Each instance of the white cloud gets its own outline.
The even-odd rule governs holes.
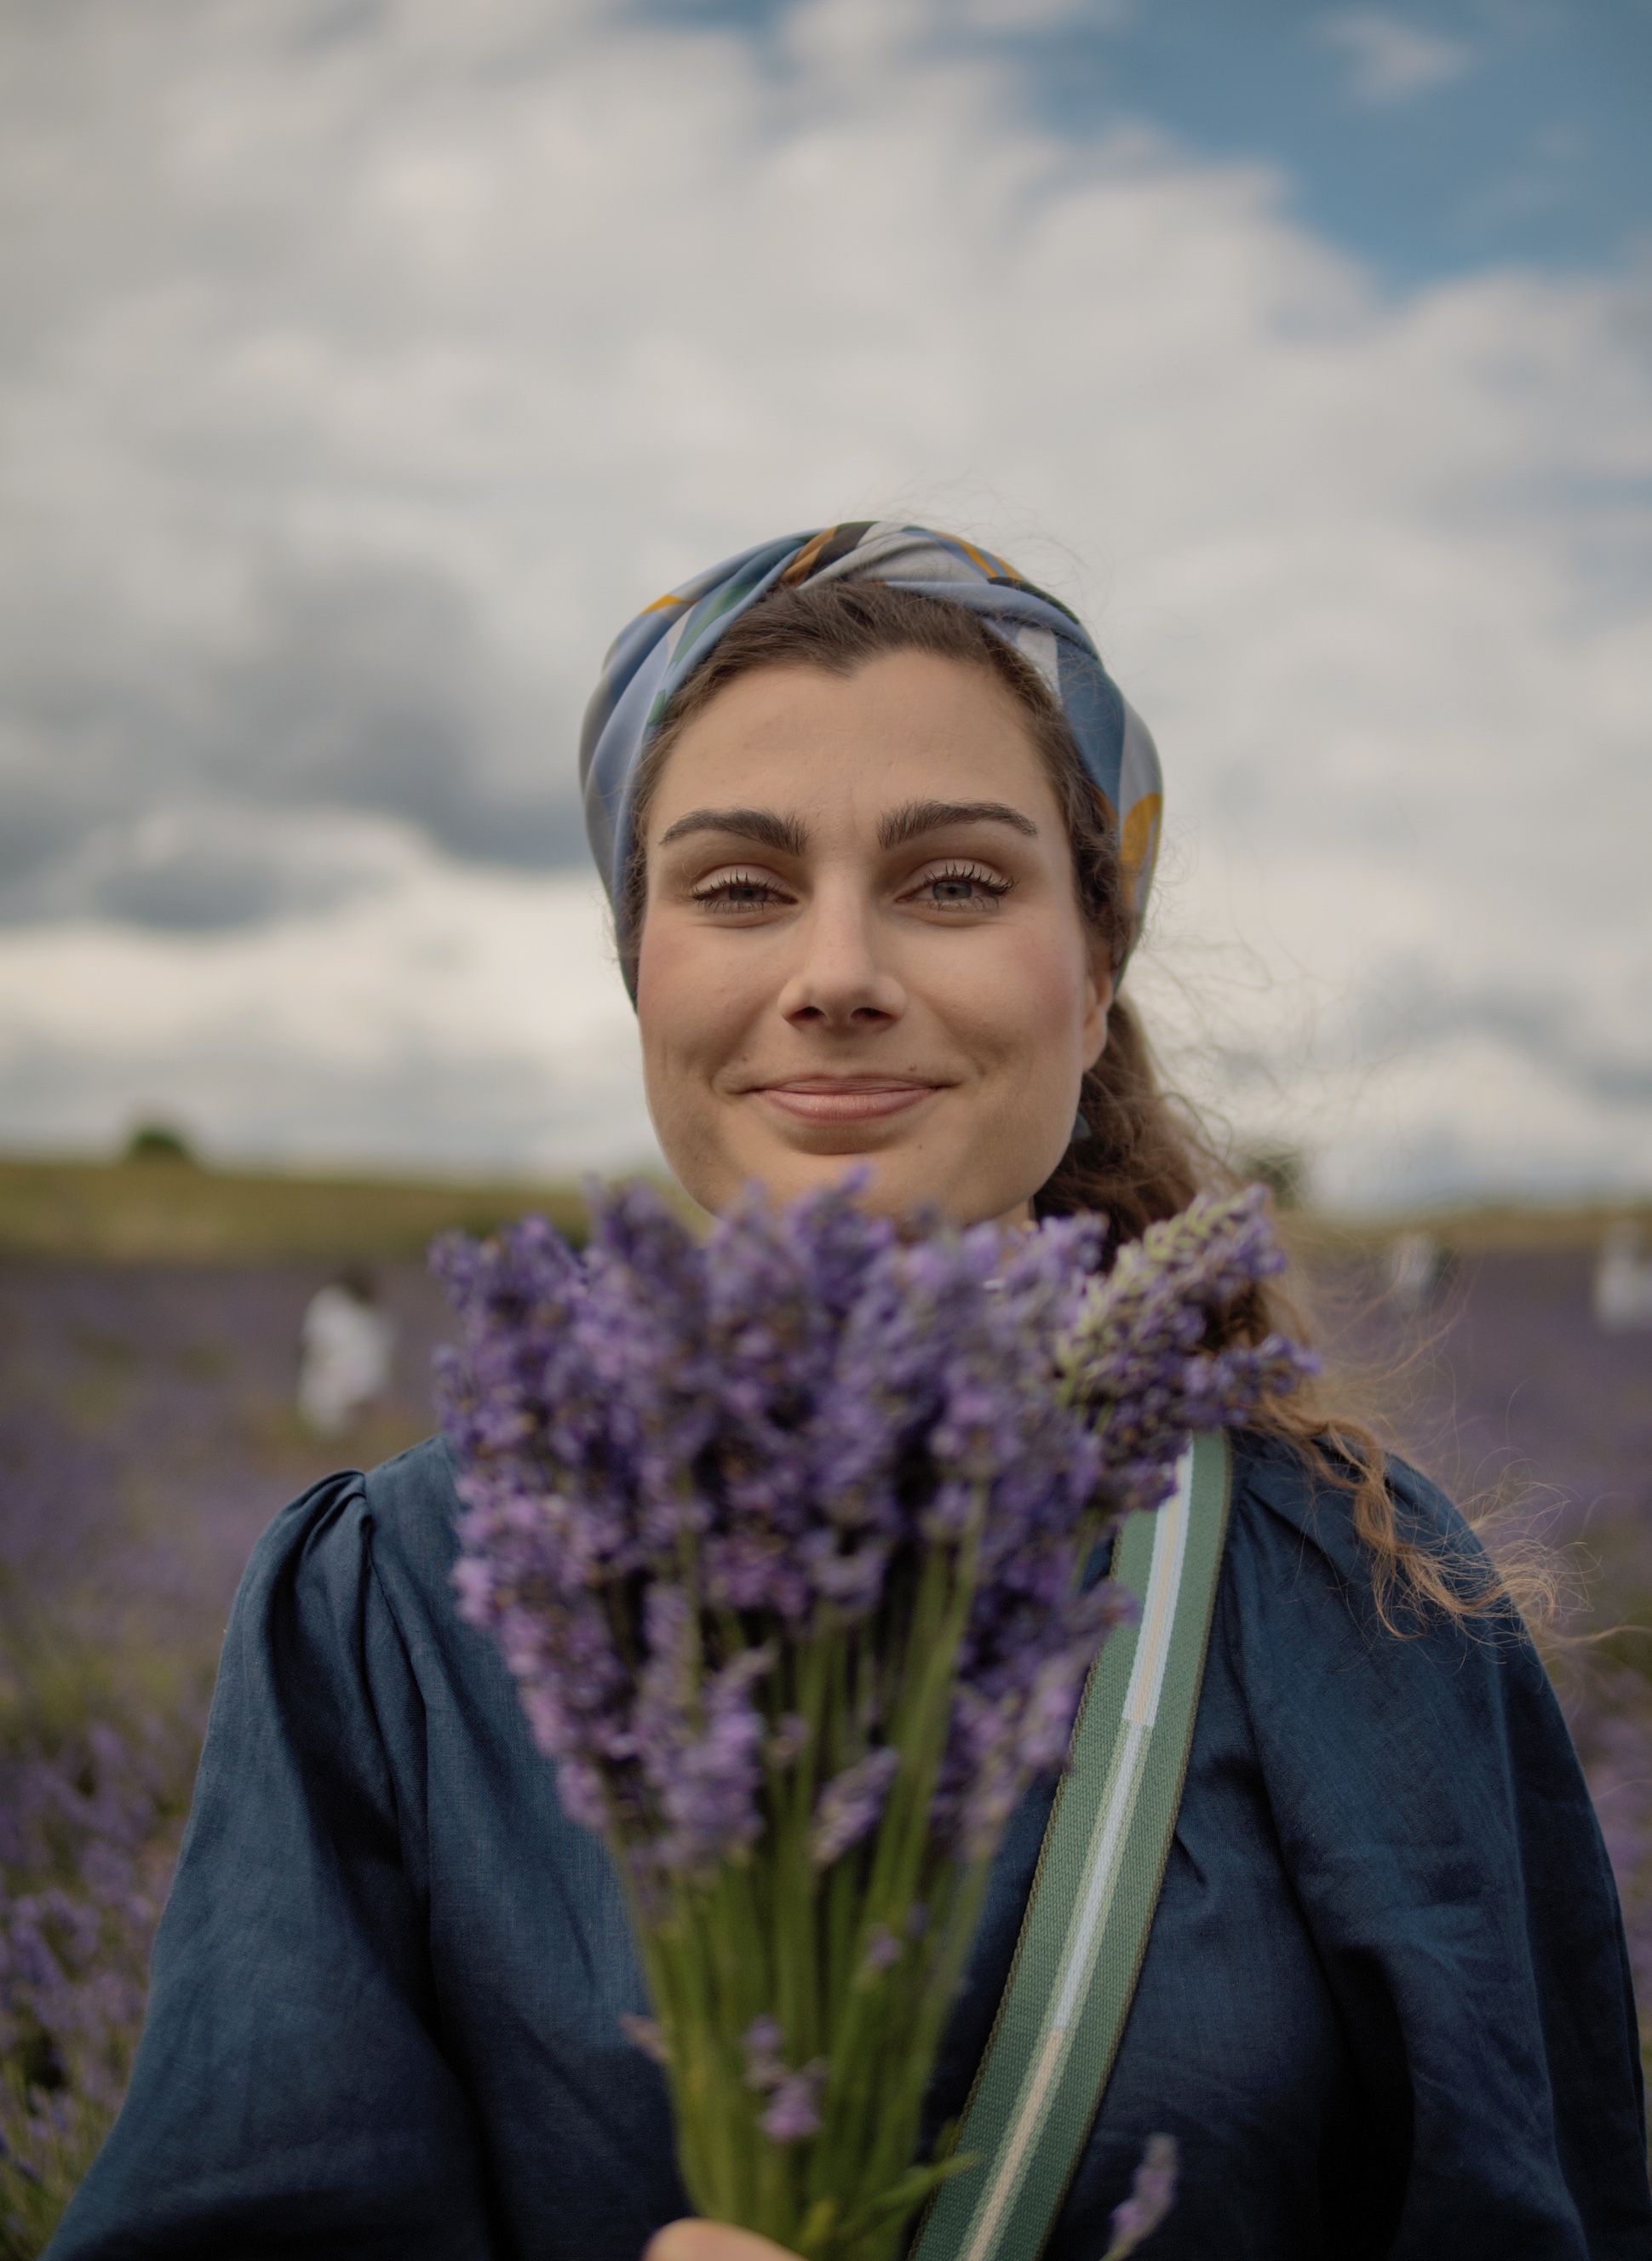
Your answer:
[[[641,1092],[634,1023],[612,963],[600,886],[585,874],[497,875],[460,866],[385,829],[373,891],[317,913],[212,938],[84,919],[0,933],[0,1129],[17,1145],[61,1138],[105,1149],[136,1119],[154,1113],[180,1119],[209,1154],[555,1170],[658,1159]]]
[[[608,638],[639,604],[709,560],[782,528],[909,507],[986,536],[1084,609],[1162,743],[1173,837],[1156,937],[1140,971],[1193,1080],[1253,1132],[1302,1131],[1347,1198],[1527,1176],[1549,1186],[1648,1175],[1652,1103],[1618,1065],[1652,1051],[1648,473],[1652,466],[1644,284],[1485,274],[1395,300],[1284,216],[1277,181],[1135,134],[1078,148],[1017,114],[1008,82],[944,41],[945,11],[812,0],[774,58],[726,31],[628,28],[599,8],[392,4],[370,12],[165,0],[136,22],[79,5],[9,23],[0,180],[26,222],[4,236],[29,338],[0,383],[13,539],[0,571],[0,662],[18,691],[1,762],[55,872],[90,853],[70,824],[132,824],[116,784],[142,776],[139,808],[198,808],[203,795],[355,800],[485,853],[520,797],[571,777],[575,720]],[[105,924],[18,928],[0,949],[0,1001],[12,1049],[0,1135],[91,1134],[138,1090],[192,1108],[226,1145],[439,1152],[607,1153],[636,1110],[618,980],[593,947],[555,960],[561,997],[590,993],[606,1067],[485,951],[456,987],[401,946],[420,919],[508,933],[533,965],[548,885],[439,859],[242,935],[158,937]],[[180,1001],[173,1019],[79,1011],[76,985]],[[449,735],[419,771],[395,684]],[[305,969],[337,960],[363,968],[335,997]],[[492,779],[473,807],[453,781]]]
[[[1468,46],[1375,9],[1350,9],[1325,16],[1314,27],[1316,38],[1339,53],[1346,67],[1347,89],[1354,99],[1370,107],[1383,107],[1404,103],[1459,79],[1472,67],[1473,56]]]

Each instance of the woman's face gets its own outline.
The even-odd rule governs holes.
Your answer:
[[[647,820],[648,889],[638,965],[638,1006],[649,1103],[668,1161],[691,1195],[715,1211],[754,1178],[782,1201],[868,1166],[871,1205],[892,1214],[933,1203],[960,1222],[1020,1221],[1069,1144],[1082,1073],[1103,1050],[1110,988],[1104,957],[1080,918],[1067,837],[1057,799],[1012,696],[980,667],[906,650],[879,657],[846,678],[801,665],[764,670],[736,680],[687,726],[666,761]]]

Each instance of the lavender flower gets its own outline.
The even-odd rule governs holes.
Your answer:
[[[799,1734],[759,1713],[750,1664],[698,1647],[703,1628],[675,1579],[683,1546],[693,1548],[701,1609],[760,1616],[801,1634],[873,1613],[892,1564],[927,1540],[958,1546],[973,1524],[983,1576],[955,1749],[937,1796],[937,1822],[983,1842],[1029,1769],[1059,1753],[1088,1660],[1110,1619],[1105,1602],[1074,1597],[1077,1534],[1096,1474],[1086,1416],[1056,1403],[1050,1376],[1099,1240],[1090,1222],[1052,1224],[1007,1248],[994,1228],[910,1241],[837,1191],[776,1214],[754,1195],[722,1220],[702,1251],[657,1200],[636,1188],[595,1200],[592,1248],[582,1262],[533,1221],[483,1251],[449,1243],[438,1260],[465,1324],[465,1351],[442,1374],[467,1513],[457,1576],[463,1613],[498,1638],[573,1814],[626,1834],[635,1861],[700,1870],[759,1834],[759,1757],[786,1764]],[[818,1843],[844,1849],[875,1822],[881,1760],[822,1805]],[[649,1596],[636,1626],[628,1584],[641,1574]]]
[[[650,1802],[665,1827],[650,1850],[664,1868],[700,1872],[736,1847],[750,1842],[762,1829],[758,1801],[765,1724],[750,1693],[775,1662],[772,1647],[747,1648],[715,1670],[704,1674],[700,1630],[692,1604],[680,1589],[658,1583],[647,1589],[643,1617],[648,1658],[640,1674],[630,1726]]]
[[[743,2038],[746,2064],[744,2078],[746,2086],[763,2093],[772,2093],[787,2076],[782,2055],[785,2036],[777,2021],[765,2013],[753,2020]]]
[[[825,2061],[816,2061],[780,2080],[758,2124],[773,2143],[785,2146],[817,2133],[821,2126],[821,2096],[827,2071]]]
[[[765,1755],[770,1765],[779,1769],[789,1767],[808,1749],[813,1739],[813,1728],[809,1720],[798,1712],[789,1712],[782,1716],[777,1723],[765,1748]]]
[[[934,1795],[934,1826],[965,1860],[985,1859],[1031,1773],[1060,1762],[1089,1661],[1130,1602],[1106,1581],[1086,1592],[1079,1572],[1097,1531],[1095,1501],[1115,1514],[1160,1503],[1189,1430],[1244,1418],[1264,1392],[1290,1386],[1309,1361],[1283,1342],[1201,1355],[1207,1315],[1275,1264],[1260,1195],[1196,1202],[1097,1275],[1101,1231],[1093,1219],[1057,1220],[1021,1236],[940,1227],[916,1237],[861,1214],[844,1188],[775,1211],[754,1191],[718,1224],[703,1249],[645,1188],[593,1195],[593,1242],[582,1260],[537,1220],[480,1249],[449,1242],[438,1259],[464,1322],[464,1353],[444,1369],[448,1418],[462,1464],[461,1609],[499,1640],[573,1815],[624,1836],[634,1865],[700,1874],[761,1835],[763,1765],[789,1766],[805,1747],[794,1712],[782,1722],[760,1693],[774,1654],[770,1636],[728,1651],[729,1616],[803,1640],[875,1616],[899,1565],[937,1546],[968,1555],[973,1594],[959,1652],[951,1728]],[[811,1845],[825,1866],[874,1828],[893,1762],[876,1754],[821,1791]]]
[[[818,1868],[828,1867],[872,1831],[880,1815],[888,1788],[900,1766],[900,1752],[885,1747],[870,1754],[827,1784],[817,1802],[809,1839],[809,1857]]]
[[[866,1217],[847,1186],[777,1210],[754,1190],[699,1244],[645,1188],[592,1194],[592,1242],[581,1259],[533,1222],[480,1250],[450,1243],[441,1258],[464,1336],[442,1379],[464,1510],[456,1581],[462,1614],[499,1641],[571,1814],[605,1833],[626,1874],[654,1999],[671,2005],[673,2086],[685,2174],[702,2209],[825,2253],[802,2211],[806,2189],[841,2186],[845,2221],[877,2222],[855,2261],[893,2254],[930,2174],[913,2168],[926,2077],[988,1861],[1034,1772],[1061,1763],[1087,1672],[1130,1596],[1085,1570],[1121,1513],[1160,1502],[1189,1430],[1244,1419],[1266,1391],[1290,1386],[1304,1360],[1282,1342],[1206,1354],[1210,1317],[1273,1264],[1266,1219],[1255,1200],[1198,1204],[1101,1270],[1104,1235],[1095,1219],[1052,1220],[1024,1233]],[[1146,2168],[1135,2199],[1142,2222],[1159,2186]],[[743,2185],[755,2131],[772,2147]]]
[[[743,2036],[744,2085],[770,2099],[757,2123],[773,2143],[785,2146],[816,2132],[820,2126],[820,2102],[828,2069],[825,2060],[816,2060],[797,2071],[788,2070],[782,2056],[785,2036],[777,2021],[765,2013],[753,2021]]]
[[[1244,1424],[1265,1394],[1285,1391],[1318,1369],[1313,1354],[1278,1337],[1206,1355],[1198,1355],[1210,1317],[1257,1281],[1280,1269],[1284,1260],[1273,1241],[1265,1190],[1258,1185],[1226,1200],[1200,1195],[1180,1216],[1152,1225],[1140,1241],[1121,1247],[1110,1274],[1090,1285],[1064,1356],[1068,1389],[1077,1400],[1103,1408],[1103,1484],[1117,1511],[1155,1508],[1167,1497],[1182,1441],[1195,1429]]]
[[[886,1926],[880,1924],[873,1927],[862,1959],[863,1975],[876,1975],[894,1966],[905,1950],[905,1943]]]
[[[1111,2215],[1112,2241],[1103,2261],[1122,2261],[1164,2222],[1174,2202],[1178,2171],[1178,2151],[1174,2138],[1163,2133],[1150,2136],[1144,2158],[1136,2170],[1130,2195]]]

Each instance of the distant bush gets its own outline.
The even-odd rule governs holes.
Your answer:
[[[124,1159],[129,1161],[157,1161],[194,1166],[197,1158],[184,1136],[174,1127],[158,1123],[144,1123],[134,1129],[127,1143]]]

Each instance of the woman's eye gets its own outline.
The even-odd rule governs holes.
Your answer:
[[[992,872],[973,867],[958,866],[924,874],[910,893],[913,899],[936,908],[950,910],[983,908],[995,905],[1008,891],[1010,882]]]
[[[693,891],[693,901],[715,911],[739,913],[769,907],[783,900],[779,890],[769,881],[756,875],[736,873],[720,875],[696,886]]]

